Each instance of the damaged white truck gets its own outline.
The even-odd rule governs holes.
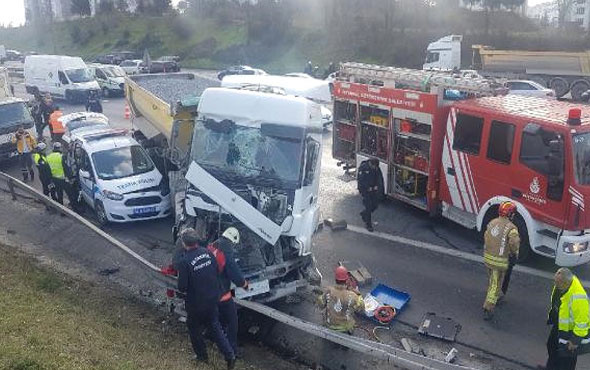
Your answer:
[[[250,282],[250,290],[236,293],[241,298],[250,297],[261,302],[269,302],[294,293],[299,288],[306,286],[310,278],[317,279],[319,275],[313,264],[312,247],[312,236],[318,227],[320,215],[318,199],[322,144],[322,119],[319,105],[305,98],[289,96],[259,87],[254,91],[246,89],[207,88],[216,82],[197,78],[191,74],[131,76],[126,78],[126,94],[133,116],[133,123],[137,136],[152,153],[162,160],[157,160],[169,177],[175,205],[175,237],[182,228],[189,227],[206,230],[209,238],[214,239],[230,224],[241,231],[241,245],[236,251],[237,262]]]

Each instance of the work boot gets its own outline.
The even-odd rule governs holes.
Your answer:
[[[30,168],[29,173],[31,180],[31,182],[34,182],[35,178],[35,174],[33,170],[31,169]]]
[[[493,316],[494,316],[493,312],[485,309],[483,311],[483,319],[486,321],[488,321],[492,320]]]
[[[366,225],[366,229],[370,232],[374,232],[374,228],[372,222],[367,222]]]
[[[28,173],[24,172],[23,175],[23,182],[26,182],[24,183],[28,182]]]
[[[229,370],[233,370],[235,366],[236,362],[236,358],[234,357],[232,358],[227,360],[227,369]]]

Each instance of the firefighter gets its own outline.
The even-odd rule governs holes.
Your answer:
[[[552,328],[547,342],[548,360],[544,369],[551,370],[575,370],[579,348],[583,340],[586,342],[589,332],[590,321],[589,316],[589,303],[587,294],[578,278],[568,268],[559,268],[554,277],[554,285],[551,297],[551,304],[547,322]]]
[[[33,155],[33,159],[37,167],[40,181],[42,185],[43,193],[45,196],[49,196],[50,192],[50,186],[52,178],[51,173],[51,169],[47,161],[47,157],[45,153],[46,145],[44,142],[40,142],[37,146],[34,154]]]
[[[484,236],[484,262],[487,269],[488,277],[488,286],[486,298],[483,306],[484,316],[484,320],[489,320],[493,317],[494,309],[498,301],[503,298],[502,287],[505,274],[509,266],[509,260],[511,257],[516,259],[519,253],[520,241],[520,237],[517,228],[512,221],[516,212],[516,207],[514,203],[510,201],[506,201],[501,203],[498,210],[499,216],[488,223]]]
[[[61,141],[62,136],[66,132],[60,119],[64,115],[60,108],[56,106],[51,114],[49,118],[49,125],[52,142],[56,142]]]
[[[377,208],[383,196],[383,178],[382,173],[379,167],[379,159],[370,159],[362,162],[358,169],[357,187],[363,199],[364,210],[360,214],[366,226],[367,230],[374,231],[372,220],[372,214]]]
[[[33,136],[27,131],[25,131],[23,127],[19,127],[16,134],[12,138],[12,143],[16,144],[23,180],[25,182],[27,182],[30,175],[31,181],[34,181],[33,161],[32,157],[32,153],[37,145],[37,142]]]
[[[219,349],[224,355],[228,369],[233,369],[235,365],[235,354],[219,322],[218,306],[220,294],[217,263],[214,256],[205,247],[205,243],[194,229],[189,228],[182,231],[181,238],[185,251],[178,262],[178,289],[181,293],[185,293],[185,307],[187,314],[187,325],[193,349],[199,361],[208,362],[207,350],[202,334],[204,327],[208,329]]]
[[[51,195],[52,199],[63,205],[63,193],[66,185],[65,182],[65,177],[64,164],[63,157],[61,152],[62,146],[60,142],[53,142],[53,152],[46,157],[47,162],[50,168],[51,174],[51,183],[50,187]]]
[[[233,248],[240,244],[240,235],[238,230],[234,227],[229,227],[223,233],[221,238],[208,246],[208,250],[215,256],[220,276],[221,294],[219,305],[220,320],[235,354],[238,354],[237,338],[238,332],[238,321],[237,308],[233,299],[231,287],[232,281],[236,286],[248,290],[248,284],[235,260]]]
[[[355,312],[360,312],[364,310],[364,302],[360,293],[356,290],[350,289],[347,284],[349,276],[346,268],[342,266],[338,266],[335,270],[335,277],[336,285],[329,287],[318,299],[319,306],[325,309],[324,316],[326,326],[333,330],[350,334],[352,334],[356,324],[354,316]]]

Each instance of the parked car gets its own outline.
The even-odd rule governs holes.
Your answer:
[[[135,59],[133,60],[126,60],[122,62],[119,66],[126,72],[126,74],[130,75],[142,73],[142,60]]]
[[[249,66],[241,65],[239,66],[232,66],[218,73],[218,79],[221,80],[228,75],[266,75],[267,73],[260,69],[256,69]]]
[[[163,56],[159,58],[158,57],[157,61],[168,62],[175,65],[175,70],[174,68],[173,72],[180,72],[181,67],[180,62],[180,57],[176,56]]]
[[[113,57],[113,64],[119,65],[121,63],[126,60],[134,59],[138,57],[137,56],[136,53],[129,51],[120,51],[118,52],[114,52],[112,53]]]
[[[125,71],[119,66],[114,65],[94,64],[89,64],[88,66],[94,77],[99,84],[104,97],[119,96],[124,95],[124,78],[126,75]]]
[[[555,92],[551,89],[545,87],[536,82],[532,81],[524,80],[510,80],[505,82],[505,86],[509,89],[509,94],[528,96],[539,97],[551,98],[555,98]]]
[[[114,55],[110,54],[106,54],[108,55],[100,55],[96,57],[93,61],[93,63],[106,64],[115,64],[115,59]]]
[[[286,76],[289,77],[308,78],[315,78],[310,75],[306,73],[288,73],[284,75]]]
[[[157,61],[152,61],[149,69],[149,73],[157,73],[176,72],[178,71],[178,67],[175,62]]]
[[[13,50],[6,50],[6,60],[13,61],[24,61],[24,56],[19,51]]]

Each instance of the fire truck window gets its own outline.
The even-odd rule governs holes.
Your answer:
[[[454,135],[453,145],[453,149],[465,152],[474,155],[478,155],[480,150],[483,125],[484,120],[482,118],[464,114],[457,114],[457,117]]]
[[[491,125],[490,135],[487,153],[487,158],[505,164],[510,164],[512,154],[515,130],[515,126],[511,124],[498,121],[493,121]]]
[[[557,137],[556,133],[548,131],[536,126],[536,129],[527,130],[526,127],[523,133],[520,154],[520,160],[522,164],[534,170],[543,174],[549,174],[549,164],[547,158],[549,157],[550,149],[550,142]]]

